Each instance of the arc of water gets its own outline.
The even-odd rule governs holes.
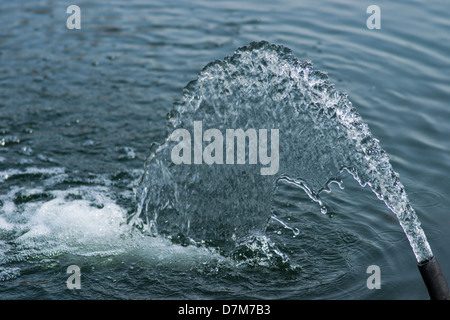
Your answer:
[[[415,212],[411,206],[398,174],[393,170],[388,157],[350,102],[346,94],[337,91],[324,72],[313,70],[311,61],[299,62],[288,48],[262,41],[240,48],[231,56],[208,64],[199,74],[197,79],[186,86],[182,99],[169,114],[167,120],[168,135],[164,143],[154,148],[145,164],[145,171],[137,191],[140,206],[137,214],[152,222],[152,226],[181,238],[186,237],[211,240],[215,243],[226,243],[264,224],[270,211],[270,204],[274,183],[281,177],[286,177],[293,181],[304,181],[304,189],[315,195],[343,170],[348,171],[361,186],[369,186],[379,199],[395,214],[409,241],[417,261],[421,265],[433,260],[434,256]],[[202,120],[205,125],[211,128],[260,128],[269,129],[276,126],[282,136],[279,149],[280,166],[278,176],[258,176],[251,166],[192,166],[174,165],[170,160],[170,154],[175,142],[169,138],[172,131],[182,128],[192,131],[195,120]],[[210,225],[213,219],[218,225]],[[209,223],[210,230],[204,227]]]

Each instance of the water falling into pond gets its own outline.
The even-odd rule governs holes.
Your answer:
[[[321,193],[328,190],[332,182],[339,182],[342,175],[348,172],[363,187],[368,186],[396,216],[408,239],[418,262],[424,261],[433,256],[428,242],[397,173],[393,170],[387,154],[372,135],[345,93],[339,92],[329,80],[327,74],[314,69],[310,61],[300,62],[288,48],[266,42],[256,42],[238,49],[232,56],[210,63],[201,70],[197,79],[186,86],[181,101],[175,104],[167,119],[167,138],[160,144],[154,144],[145,165],[145,171],[137,190],[139,206],[131,221],[150,234],[164,235],[176,242],[184,244],[202,244],[219,249],[225,255],[235,256],[243,248],[272,248],[271,254],[284,261],[284,257],[264,234],[265,227],[270,219],[277,219],[277,212],[273,206],[274,191],[281,180],[297,186],[300,192],[305,191],[326,213],[326,207],[321,200]],[[260,175],[260,167],[248,162],[238,165],[216,164],[174,164],[171,157],[173,148],[179,143],[170,138],[174,131],[181,128],[194,133],[194,122],[202,122],[203,130],[214,129],[224,132],[228,129],[243,130],[277,129],[279,133],[279,169],[275,175]],[[208,145],[207,141],[201,141],[202,150]],[[247,160],[250,154],[249,147],[246,151]]]

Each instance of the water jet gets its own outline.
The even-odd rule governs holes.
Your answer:
[[[388,154],[382,149],[348,98],[347,94],[337,91],[324,72],[314,70],[310,61],[300,62],[288,48],[262,41],[237,49],[232,56],[210,63],[201,70],[197,78],[186,86],[181,101],[176,103],[167,118],[168,135],[162,144],[154,144],[145,164],[145,172],[137,189],[138,207],[134,218],[143,230],[172,237],[184,237],[195,243],[206,243],[212,246],[218,246],[224,255],[232,256],[238,244],[247,241],[262,232],[268,218],[273,215],[272,208],[273,191],[281,177],[314,195],[314,201],[320,203],[320,192],[327,189],[330,181],[339,181],[338,176],[344,172],[348,173],[363,187],[368,186],[397,218],[410,244],[432,299],[438,299],[448,297],[448,287],[418,219],[398,175],[391,166]],[[195,121],[200,119],[209,127],[223,129],[273,128],[279,130],[279,169],[276,175],[260,175],[253,166],[244,164],[238,166],[174,165],[171,160],[171,151],[177,141],[170,140],[171,132],[182,128],[193,133]]]

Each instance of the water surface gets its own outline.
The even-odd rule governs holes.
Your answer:
[[[237,48],[262,40],[289,47],[299,60],[311,60],[317,70],[325,71],[338,90],[344,92],[389,156],[393,168],[398,172],[433,250],[448,279],[450,262],[448,250],[450,222],[448,215],[450,182],[443,178],[449,169],[449,67],[448,4],[444,1],[413,1],[381,2],[382,27],[379,31],[366,28],[366,8],[373,3],[342,1],[335,2],[287,1],[275,4],[268,1],[185,2],[179,1],[146,2],[142,1],[82,2],[82,30],[66,30],[66,12],[69,2],[43,1],[16,1],[0,5],[0,288],[1,299],[140,299],[147,298],[220,299],[428,299],[412,250],[395,216],[368,188],[361,188],[351,176],[342,176],[344,189],[332,184],[331,192],[321,197],[327,208],[327,214],[301,190],[289,184],[280,184],[274,199],[280,221],[271,220],[266,230],[266,237],[255,238],[254,246],[275,258],[275,265],[259,251],[245,251],[246,260],[231,259],[209,248],[175,244],[162,237],[145,236],[127,224],[127,218],[138,206],[132,189],[144,172],[144,162],[154,141],[162,142],[166,134],[166,114],[182,99],[183,89],[210,62],[232,55]],[[68,290],[66,268],[73,264],[80,265],[82,274],[82,290]],[[380,265],[382,275],[381,290],[367,290],[367,266]],[[277,256],[271,243],[283,254]]]

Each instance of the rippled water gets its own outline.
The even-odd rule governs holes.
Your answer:
[[[433,250],[448,279],[450,262],[448,250],[450,222],[447,214],[449,181],[443,179],[449,163],[448,86],[449,58],[447,4],[443,1],[381,3],[382,30],[367,30],[365,9],[372,3],[343,1],[323,3],[286,1],[279,5],[268,2],[138,2],[82,2],[82,30],[66,30],[66,9],[69,3],[46,1],[16,1],[0,4],[0,290],[2,299],[66,298],[101,299],[183,298],[332,299],[422,299],[427,297],[411,248],[395,216],[368,188],[361,188],[350,175],[342,176],[344,189],[332,183],[330,193],[321,194],[327,214],[300,189],[288,183],[281,183],[273,196],[278,218],[268,221],[264,236],[253,237],[230,258],[210,247],[176,244],[164,238],[144,235],[126,221],[138,206],[133,190],[144,171],[144,163],[153,141],[162,142],[166,134],[166,115],[182,97],[184,87],[209,62],[232,55],[236,49],[253,41],[265,40],[289,47],[299,60],[311,60],[317,70],[325,71],[337,90],[348,93],[349,99],[389,156],[393,169],[398,172]],[[82,290],[67,290],[67,266],[80,265],[82,274]],[[366,285],[368,265],[380,265],[382,285],[380,290],[369,290]]]

